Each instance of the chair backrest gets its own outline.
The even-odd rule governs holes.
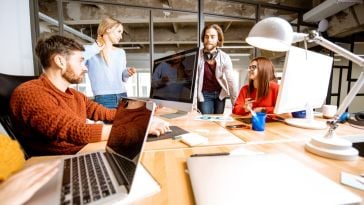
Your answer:
[[[31,157],[27,154],[26,149],[27,151],[26,147],[22,142],[21,137],[17,137],[12,124],[10,117],[10,106],[9,104],[11,95],[15,88],[22,83],[30,80],[38,78],[37,76],[21,76],[9,75],[0,73],[0,122],[3,127],[9,136],[14,139],[18,141],[21,145],[25,154],[26,158]]]

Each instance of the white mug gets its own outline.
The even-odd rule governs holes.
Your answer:
[[[323,105],[322,109],[322,113],[324,118],[329,119],[334,117],[337,111],[337,106],[335,105]]]

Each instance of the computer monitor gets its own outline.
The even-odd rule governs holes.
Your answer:
[[[151,78],[151,82],[150,99],[155,102],[159,106],[166,107],[175,109],[179,111],[188,112],[192,111],[194,106],[195,84],[197,72],[197,65],[199,49],[197,48],[188,50],[154,60],[154,63]]]
[[[329,82],[331,74],[333,59],[332,57],[321,54],[297,47],[291,46],[290,50],[287,51],[284,65],[282,78],[280,86],[277,100],[274,111],[277,114],[306,110],[306,118],[302,119],[296,118],[285,119],[287,124],[303,128],[316,129],[325,129],[327,126],[325,122],[318,121],[314,120],[313,109],[322,107],[325,101],[327,94]]]

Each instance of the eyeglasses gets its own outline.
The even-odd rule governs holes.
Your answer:
[[[249,65],[248,68],[248,70],[255,71],[253,70],[257,69],[257,65]]]

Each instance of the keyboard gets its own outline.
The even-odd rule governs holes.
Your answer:
[[[115,187],[112,183],[109,174],[106,169],[105,165],[103,161],[100,153],[90,153],[90,154],[72,157],[64,160],[63,173],[62,183],[61,198],[61,205],[70,204],[87,204],[101,199],[107,197],[116,193]]]

